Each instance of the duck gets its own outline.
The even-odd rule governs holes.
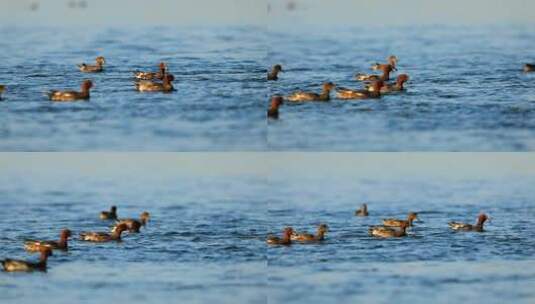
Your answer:
[[[123,223],[117,226],[114,232],[110,234],[105,232],[84,232],[80,233],[80,240],[84,241],[95,242],[104,242],[117,241],[121,241],[121,233],[128,229],[127,225]]]
[[[535,70],[535,64],[525,64],[523,68],[523,71],[527,73],[530,72],[534,72]]]
[[[382,226],[374,226],[369,228],[369,234],[372,236],[384,238],[393,238],[404,237],[407,235],[406,232],[408,225],[407,223],[402,223],[400,224],[399,229],[395,228],[388,227]]]
[[[330,99],[330,91],[335,88],[335,84],[331,82],[327,82],[323,84],[323,88],[321,93],[320,94],[309,92],[305,92],[299,91],[291,94],[287,97],[285,99],[289,101],[295,102],[304,101],[329,101]]]
[[[272,235],[268,236],[267,241],[266,239],[267,244],[274,245],[291,245],[292,241],[291,240],[291,236],[293,233],[293,228],[291,227],[286,227],[283,231],[282,237],[280,238]]]
[[[147,223],[150,217],[150,216],[149,212],[145,211],[143,212],[142,212],[139,219],[127,218],[118,220],[114,226],[113,225],[111,232],[114,233],[118,226],[122,224],[126,224],[127,227],[129,232],[139,233],[142,226],[144,227]]]
[[[320,224],[317,229],[316,235],[310,234],[305,232],[303,233],[295,233],[297,232],[292,233],[291,238],[292,241],[309,242],[314,242],[323,241],[326,233],[328,231],[328,227],[327,224]]]
[[[38,262],[22,261],[24,260],[7,259],[0,261],[3,267],[6,272],[30,272],[37,271],[46,272],[47,268],[47,261],[49,256],[52,256],[52,249],[48,247],[41,247],[39,251],[40,251],[40,258]]]
[[[390,65],[384,65],[379,68],[379,70],[383,71],[383,75],[377,75],[371,74],[373,75],[365,74],[356,74],[354,78],[358,81],[375,81],[379,80],[386,81],[390,80],[390,74],[393,70],[393,67]]]
[[[84,80],[81,85],[81,92],[73,91],[61,91],[53,90],[48,92],[47,95],[51,101],[65,101],[84,100],[88,100],[90,97],[90,90],[93,86],[92,80]]]
[[[364,217],[369,215],[367,207],[367,204],[363,203],[365,204],[362,204],[361,208],[355,211],[355,216],[362,216]]]
[[[5,85],[0,85],[0,100],[2,100],[2,94],[5,90]]]
[[[485,214],[480,214],[475,225],[465,223],[455,222],[449,222],[448,224],[451,229],[458,231],[466,231],[483,232],[484,230],[484,226],[483,228],[485,221],[490,218]]]
[[[172,84],[172,81],[174,81],[174,76],[170,74],[164,75],[163,82],[161,82],[163,83],[146,80],[135,83],[135,87],[137,91],[144,92],[169,92],[174,91],[174,88]]]
[[[384,83],[381,79],[373,83],[372,86],[373,90],[369,90],[363,89],[356,90],[344,88],[337,89],[336,96],[339,99],[345,100],[352,99],[377,99],[381,97],[381,89],[384,85]]]
[[[386,94],[391,93],[404,91],[405,89],[404,84],[410,79],[408,75],[406,74],[401,74],[396,78],[396,82],[392,84],[386,83],[381,87],[380,91],[382,94]],[[368,91],[373,91],[376,89],[372,86],[367,86]]]
[[[383,221],[383,225],[387,227],[399,227],[403,224],[407,224],[407,227],[412,227],[413,225],[413,221],[419,218],[416,212],[410,212],[408,215],[407,220],[396,219],[392,218],[384,219]]]
[[[395,55],[391,55],[386,59],[388,63],[384,64],[376,63],[371,66],[371,69],[374,70],[381,70],[384,66],[389,65],[391,66],[394,71],[397,71],[397,65],[398,59]]]
[[[267,116],[268,118],[277,119],[279,118],[279,108],[283,103],[283,98],[280,96],[273,96],[271,100],[271,105],[269,109],[267,111]]]
[[[143,80],[155,80],[153,79],[163,80],[164,77],[167,73],[167,65],[163,62],[162,61],[159,65],[160,72],[150,72],[134,71],[134,76],[136,79]]]
[[[103,70],[103,66],[105,62],[105,58],[103,56],[99,56],[95,58],[96,63],[95,65],[91,65],[84,63],[77,65],[80,71],[83,72],[89,73],[102,72]]]
[[[24,245],[26,250],[30,252],[35,252],[40,251],[44,247],[50,248],[54,250],[58,250],[67,251],[68,249],[68,238],[71,237],[71,231],[68,229],[63,229],[60,233],[60,237],[58,241],[53,241],[45,240],[47,241],[39,240],[26,240]]]
[[[271,72],[270,71],[267,75],[267,80],[270,81],[274,80],[278,80],[278,74],[279,72],[283,72],[282,66],[279,64],[277,64],[273,66]]]
[[[99,216],[101,220],[117,220],[117,208],[114,204],[112,207],[111,205],[110,211],[101,211]]]

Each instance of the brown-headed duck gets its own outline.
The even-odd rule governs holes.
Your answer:
[[[367,204],[363,203],[365,204],[362,204],[361,208],[355,211],[355,216],[362,216],[364,217],[369,215],[368,211]]]
[[[30,252],[34,252],[41,251],[42,247],[47,247],[55,250],[59,250],[68,251],[68,238],[71,237],[71,231],[68,229],[63,229],[60,234],[60,237],[58,241],[38,240],[25,240],[25,249]]]
[[[403,91],[405,90],[404,85],[409,79],[409,76],[406,74],[401,74],[396,78],[396,82],[392,84],[385,83],[381,88],[380,91],[383,95],[384,94]],[[376,89],[372,86],[368,86],[367,88],[370,92]]]
[[[316,235],[311,234],[306,232],[300,233],[295,233],[297,232],[292,233],[291,238],[292,241],[309,242],[314,242],[323,241],[326,234],[328,230],[328,226],[325,224],[320,224],[317,229]]]
[[[118,219],[117,214],[117,208],[114,204],[112,207],[111,205],[110,211],[104,211],[100,212],[99,217],[102,220],[116,220]]]
[[[82,100],[86,100],[90,98],[90,90],[93,86],[92,80],[84,80],[81,86],[81,92],[73,91],[59,91],[53,90],[47,93],[50,100],[55,101],[67,101]]]
[[[267,117],[269,118],[278,119],[279,117],[279,108],[283,103],[283,98],[280,96],[273,96],[271,100],[271,105],[269,109],[267,111]]]
[[[483,227],[485,222],[488,218],[489,217],[485,214],[480,214],[477,221],[475,225],[465,223],[453,222],[448,223],[449,227],[454,230],[459,231],[469,231],[482,232],[484,231]]]
[[[40,250],[40,258],[38,262],[32,262],[20,260],[8,259],[1,261],[2,266],[6,272],[26,272],[41,271],[46,272],[47,268],[47,261],[49,256],[52,256],[52,250],[48,247],[42,247]]]
[[[150,214],[148,212],[144,211],[145,212],[142,212],[139,219],[135,219],[131,218],[123,219],[118,220],[110,232],[114,232],[117,228],[118,226],[122,224],[126,224],[129,232],[139,233],[142,226],[144,227],[147,223],[150,218]]]
[[[266,239],[267,244],[274,245],[291,245],[292,241],[291,240],[291,236],[293,233],[293,228],[289,227],[288,227],[284,229],[284,230],[281,238],[272,235],[268,236],[267,241]]]
[[[78,65],[79,70],[82,72],[92,73],[97,72],[101,72],[103,71],[103,67],[105,63],[105,58],[101,56],[98,56],[96,59],[96,63],[95,65],[91,65],[84,63]]]
[[[0,100],[2,100],[2,94],[5,90],[5,85],[0,85]]]
[[[398,59],[395,55],[391,55],[386,59],[388,63],[384,64],[376,63],[372,65],[371,69],[374,70],[380,70],[387,65],[389,65],[391,66],[393,71],[396,71],[397,69],[396,64],[397,66]]]
[[[162,61],[159,65],[160,72],[147,72],[135,71],[133,76],[137,79],[142,80],[155,80],[153,79],[163,80],[164,77],[167,73],[167,65],[163,62]]]
[[[357,90],[342,88],[337,89],[336,96],[339,99],[345,99],[343,100],[352,99],[377,99],[381,97],[381,89],[384,85],[384,81],[379,80],[372,83],[373,90],[369,90],[363,89]]]
[[[301,91],[290,94],[286,99],[286,100],[294,102],[305,101],[329,101],[330,99],[330,91],[335,88],[335,84],[331,82],[327,82],[323,84],[323,88],[321,93],[320,94],[309,92],[303,92]]]
[[[110,234],[105,232],[84,232],[80,233],[80,240],[84,241],[95,242],[104,242],[117,241],[121,241],[121,233],[128,229],[127,225],[125,224],[121,224],[116,227],[116,228],[114,232]]]
[[[523,68],[523,71],[527,73],[530,72],[534,72],[535,70],[535,64],[525,64]]]
[[[267,80],[278,80],[278,74],[279,72],[283,72],[282,66],[279,64],[277,64],[273,66],[271,72],[270,71],[267,75]]]
[[[399,229],[381,226],[377,226],[371,227],[369,229],[369,234],[376,237],[387,238],[392,238],[403,237],[407,235],[406,232],[408,225],[407,223],[402,223],[399,227]]]
[[[408,215],[407,220],[396,219],[392,218],[384,219],[383,221],[383,225],[389,227],[401,227],[402,224],[406,224],[409,228],[413,226],[413,221],[419,218],[416,212],[410,212]]]
[[[144,92],[169,92],[174,91],[174,88],[172,84],[172,81],[174,81],[174,76],[170,74],[166,74],[163,78],[163,82],[155,82],[147,80],[142,81],[135,83],[135,87],[137,91]]]
[[[386,81],[390,80],[390,74],[393,70],[392,66],[388,65],[387,65],[380,67],[380,70],[384,71],[382,75],[377,75],[359,74],[355,75],[355,79],[359,81],[375,81],[379,80]]]

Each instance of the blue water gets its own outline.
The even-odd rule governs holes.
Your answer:
[[[266,147],[266,127],[263,101],[265,94],[264,68],[260,65],[265,56],[265,47],[258,43],[258,29],[254,27],[132,27],[116,28],[16,27],[0,26],[0,83],[7,86],[3,102],[0,102],[0,151],[78,151],[99,150],[116,151],[129,150],[171,151],[210,150],[258,150]],[[165,61],[176,79],[174,85],[177,91],[171,94],[142,94],[134,90],[132,74],[134,70],[156,70],[160,61]],[[83,79],[92,79],[95,85],[89,102],[65,103],[51,103],[42,93],[51,89],[78,89]],[[103,55],[107,61],[104,73],[88,74],[79,72],[75,65],[84,62],[94,63],[94,57]]]
[[[317,171],[312,175],[301,173],[266,177],[260,172],[256,174],[192,174],[171,163],[166,173],[146,169],[147,174],[103,173],[99,170],[78,171],[56,164],[60,169],[42,170],[44,165],[34,161],[33,168],[0,172],[0,206],[4,215],[0,223],[0,257],[37,258],[23,251],[22,244],[25,237],[55,239],[60,229],[68,226],[76,235],[83,230],[105,231],[109,224],[98,219],[98,212],[116,203],[119,216],[135,216],[145,209],[152,214],[151,223],[138,235],[127,234],[121,244],[90,244],[72,240],[70,253],[58,253],[51,257],[47,274],[20,274],[0,273],[0,302],[33,303],[37,297],[41,303],[99,303],[103,301],[116,301],[166,303],[171,299],[186,303],[322,303],[335,301],[341,303],[386,303],[395,300],[404,303],[427,304],[431,296],[437,303],[470,302],[493,303],[532,303],[535,299],[535,238],[532,227],[535,223],[533,177],[475,178],[448,179],[434,176],[355,178]],[[327,223],[330,229],[324,244],[266,247],[265,238],[268,233],[278,233],[288,224],[299,230],[313,231],[318,223]],[[379,240],[368,236],[367,229],[386,217],[403,217],[410,211],[418,212],[421,219],[405,239]],[[473,222],[480,211],[493,217],[483,233],[456,233],[449,230],[446,223],[451,220]],[[355,218],[352,213],[363,202],[368,202],[370,217]],[[97,167],[100,162],[87,159],[86,166]],[[274,162],[271,168],[276,172],[280,169]],[[50,159],[45,166],[55,167]]]
[[[322,82],[331,81],[342,87],[359,88],[362,84],[352,80],[356,72],[375,73],[368,68],[375,62],[384,62],[387,55],[394,54],[399,58],[398,73],[406,73],[410,75],[406,93],[371,101],[343,101],[335,99],[328,103],[285,104],[281,110],[281,119],[269,122],[268,131],[269,148],[273,150],[382,151],[526,151],[535,149],[535,74],[522,74],[522,65],[527,62],[534,62],[535,32],[530,26],[417,26],[385,27],[380,25],[364,27],[323,27],[319,22],[307,28],[298,25],[295,29],[276,27],[268,33],[269,47],[265,65],[280,63],[285,71],[277,82],[269,82],[270,94],[286,95],[296,90],[319,91]]]

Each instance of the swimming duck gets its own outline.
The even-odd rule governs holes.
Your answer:
[[[141,92],[169,92],[174,91],[174,88],[172,84],[172,81],[174,81],[174,76],[170,74],[168,74],[164,76],[163,81],[162,83],[150,81],[146,80],[135,83],[136,90],[140,91]]]
[[[523,68],[523,71],[527,73],[530,72],[534,72],[535,70],[535,64],[525,64]]]
[[[372,85],[373,90],[367,90],[363,89],[357,90],[342,88],[337,89],[336,96],[339,99],[345,99],[343,100],[352,99],[376,99],[381,97],[381,89],[384,85],[384,81],[378,80],[380,81],[375,81]]]
[[[330,99],[330,92],[335,86],[336,85],[331,82],[327,82],[323,84],[323,89],[321,93],[320,94],[308,92],[303,92],[301,91],[293,93],[286,98],[287,100],[295,102],[296,101],[329,101]]]
[[[269,72],[267,76],[267,80],[278,80],[278,74],[279,72],[283,72],[282,66],[279,64],[277,64],[273,66],[271,72]]]
[[[386,219],[383,220],[383,225],[389,227],[399,227],[403,224],[405,224],[409,227],[413,227],[413,221],[418,218],[417,213],[411,211],[408,215],[407,220],[396,219],[392,218]]]
[[[114,226],[112,228],[111,232],[114,232],[117,228],[118,226],[122,224],[126,224],[127,227],[129,232],[132,232],[139,233],[142,226],[144,227],[148,221],[151,215],[147,212],[145,211],[141,213],[139,220],[130,218],[118,220]]]
[[[371,227],[369,229],[369,234],[376,237],[386,238],[403,237],[407,235],[406,232],[408,225],[407,223],[400,223],[402,224],[398,227],[400,229],[381,226],[377,226]]]
[[[166,64],[162,61],[159,65],[160,72],[148,72],[134,71],[134,76],[136,79],[143,80],[151,80],[155,79],[162,80],[166,74],[167,68]]]
[[[279,117],[279,108],[283,103],[283,98],[280,96],[273,96],[271,100],[271,105],[269,109],[267,111],[267,117],[269,118],[278,119]]]
[[[355,216],[368,216],[367,204],[363,203],[365,204],[362,204],[361,208],[355,211]]]
[[[401,74],[396,78],[396,82],[392,84],[386,83],[381,87],[381,93],[384,94],[403,91],[405,90],[404,85],[409,79],[409,76],[406,74]],[[367,91],[373,91],[376,89],[372,86],[366,86]]]
[[[105,61],[104,57],[100,56],[99,55],[96,59],[96,65],[91,65],[84,63],[78,65],[79,70],[82,72],[86,72],[90,73],[95,72],[102,72],[103,70],[103,66],[105,62]]]
[[[2,100],[2,94],[5,90],[5,86],[4,85],[0,85],[0,100]]]
[[[489,217],[485,214],[480,214],[477,221],[475,225],[465,223],[453,222],[448,223],[449,227],[454,230],[459,231],[469,231],[482,232],[484,231],[483,227],[484,223],[488,218]]]
[[[323,241],[324,239],[325,234],[328,230],[328,226],[325,224],[320,224],[317,229],[316,235],[310,234],[305,232],[303,233],[292,233],[291,238],[292,241],[308,242],[312,242]]]
[[[38,262],[33,262],[25,261],[21,260],[7,259],[0,261],[3,267],[6,272],[24,272],[41,271],[46,272],[47,268],[47,260],[49,256],[52,256],[52,250],[48,247],[42,247],[40,250],[40,258]]]
[[[393,67],[389,65],[385,65],[379,68],[379,69],[383,71],[383,74],[379,76],[379,75],[358,74],[355,75],[355,79],[359,81],[375,81],[379,80],[386,81],[390,80],[390,74],[393,70]]]
[[[59,91],[53,90],[47,93],[50,100],[55,101],[65,101],[82,100],[86,100],[90,98],[90,89],[92,88],[93,84],[91,80],[84,80],[81,86],[81,92],[71,91]]]
[[[60,234],[60,237],[58,241],[54,241],[32,240],[25,240],[25,249],[30,252],[34,252],[41,251],[42,247],[47,247],[51,249],[67,251],[68,249],[68,238],[71,237],[71,231],[68,229],[63,229]]]
[[[111,205],[110,211],[104,211],[100,212],[100,216],[99,214],[100,219],[105,220],[117,220],[117,208],[114,204],[112,207]]]
[[[128,228],[126,224],[121,224],[116,227],[116,228],[114,232],[110,234],[105,232],[84,232],[80,233],[80,240],[84,241],[95,242],[121,241],[121,233],[128,229]]]
[[[267,244],[274,245],[291,245],[291,236],[293,233],[293,228],[289,227],[288,227],[283,230],[282,238],[270,235],[267,239]]]
[[[373,64],[371,68],[373,70],[380,70],[387,65],[389,65],[391,66],[393,71],[397,71],[397,67],[396,67],[398,60],[396,56],[394,55],[390,55],[387,59],[388,64],[383,64],[377,63]]]

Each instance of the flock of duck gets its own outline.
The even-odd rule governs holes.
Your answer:
[[[6,272],[22,272],[47,271],[47,261],[49,256],[52,256],[53,251],[57,250],[62,251],[68,251],[68,239],[73,235],[70,229],[63,229],[60,233],[60,237],[58,241],[48,240],[26,240],[23,247],[30,253],[40,252],[40,259],[36,262],[11,259],[5,259],[0,262]],[[131,233],[139,233],[141,227],[145,227],[151,215],[146,211],[142,212],[139,219],[127,218],[119,219],[117,215],[117,210],[116,206],[112,206],[110,211],[102,211],[99,219],[108,221],[111,220],[115,221],[109,232],[81,232],[79,236],[81,241],[100,243],[113,241],[117,242],[121,242],[121,236],[124,231],[128,231]]]
[[[389,238],[398,238],[407,236],[407,229],[413,226],[413,222],[418,219],[418,214],[414,212],[409,212],[407,219],[401,219],[389,218],[382,221],[383,225],[373,226],[369,227],[368,232],[371,236],[384,239]],[[285,227],[280,237],[269,235],[266,242],[271,245],[290,245],[295,241],[302,243],[315,243],[323,241],[328,230],[327,224],[320,224],[317,229],[316,235],[305,232],[297,232],[291,227]],[[476,224],[472,224],[457,222],[448,222],[450,228],[456,231],[464,231],[483,232],[484,222],[490,218],[485,214],[479,214]],[[361,208],[355,211],[354,216],[365,217],[369,216],[367,204],[363,204]]]
[[[394,82],[389,82],[391,73],[397,70],[398,57],[392,55],[387,58],[387,63],[376,63],[371,66],[371,70],[377,70],[382,71],[382,75],[360,73],[355,75],[354,80],[364,82],[364,86],[361,88],[353,89],[338,87],[333,82],[327,82],[323,84],[321,93],[299,91],[294,92],[287,96],[282,96],[276,95],[271,97],[271,102],[267,112],[267,118],[278,119],[280,106],[286,101],[291,102],[312,102],[310,101],[324,102],[330,100],[331,91],[336,88],[336,98],[342,100],[379,99],[382,95],[406,91],[404,85],[410,78],[408,74],[399,74]],[[267,81],[275,81],[279,79],[279,73],[283,71],[281,64],[275,64],[267,75]],[[535,71],[535,64],[524,64],[523,71],[527,73]]]
[[[175,79],[173,75],[168,73],[168,69],[166,64],[162,62],[159,65],[159,70],[155,72],[134,71],[134,87],[137,91],[144,92],[170,92],[175,90],[172,83]],[[93,86],[93,82],[87,79],[82,82],[80,91],[68,90],[51,90],[45,93],[49,100],[60,102],[82,100],[88,100],[90,97],[90,90]],[[87,73],[97,73],[104,72],[105,58],[101,56],[98,56],[94,65],[90,64],[82,63],[77,66],[80,72]],[[2,100],[2,94],[6,89],[5,85],[0,85],[0,100]]]

